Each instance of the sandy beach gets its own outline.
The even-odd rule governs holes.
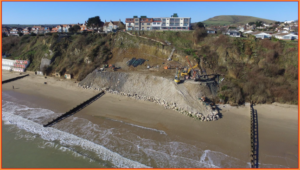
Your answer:
[[[153,103],[135,100],[127,97],[114,95],[106,93],[104,96],[79,112],[73,116],[86,119],[96,124],[102,125],[103,119],[110,119],[148,128],[155,129],[165,132],[171,140],[199,147],[205,150],[209,150],[223,153],[231,157],[239,159],[244,162],[250,162],[250,122],[249,105],[238,107],[232,107],[228,105],[220,105],[222,116],[220,120],[209,122],[201,122],[179,113],[172,110],[168,110],[163,107]],[[259,161],[263,168],[268,165],[275,165],[279,167],[291,167],[296,168],[298,165],[298,106],[273,103],[254,106],[258,114],[259,142]],[[31,73],[30,76],[8,83],[2,85],[2,91],[22,99],[24,105],[29,104],[52,110],[59,113],[66,112],[99,92],[100,91],[86,90],[77,87],[77,82],[69,80],[60,80],[57,78],[38,76]],[[2,81],[13,77],[20,76],[16,73],[11,73],[2,71]],[[62,121],[71,121],[70,117]],[[154,136],[153,139],[160,140],[159,137]],[[56,124],[59,127],[62,122]]]

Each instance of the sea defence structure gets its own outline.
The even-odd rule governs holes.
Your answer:
[[[93,102],[95,101],[104,95],[105,93],[106,92],[102,91],[101,92],[91,98],[74,108],[58,117],[44,125],[42,126],[47,127],[49,127],[55,124],[68,117],[73,115],[77,112],[81,110],[89,105]]]
[[[23,78],[27,76],[29,76],[29,74],[25,74],[27,75],[20,76],[6,80],[2,81],[2,84],[9,83],[9,82],[17,80]]]
[[[259,145],[258,138],[258,126],[257,115],[257,111],[253,109],[252,103],[250,106],[251,127],[251,159],[251,168],[258,168],[258,149]]]

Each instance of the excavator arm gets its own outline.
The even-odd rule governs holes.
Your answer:
[[[189,74],[190,70],[193,70],[193,76],[194,80],[196,77],[196,73],[194,69],[195,68],[199,65],[197,63],[193,68],[188,58],[188,56],[186,56],[186,58],[190,66],[190,68],[188,72]]]

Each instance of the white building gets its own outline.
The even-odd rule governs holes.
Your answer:
[[[268,33],[260,32],[262,33],[255,34],[253,35],[257,38],[259,38],[263,39],[267,38],[268,39],[272,37],[271,34],[266,34]]]
[[[291,40],[298,39],[298,35],[292,34],[294,33],[290,33],[288,34],[283,36],[283,39],[287,40]]]
[[[27,68],[30,63],[28,60],[14,60],[6,59],[2,59],[2,70],[9,70],[9,71],[11,70],[19,72],[24,72],[26,68]]]
[[[243,32],[244,34],[248,34],[254,32],[252,30],[248,30]]]
[[[15,62],[14,60],[6,59],[2,59],[2,70],[12,70],[13,67]]]
[[[162,17],[158,18],[153,18],[153,21],[151,25],[152,26],[151,30],[190,30],[191,22],[191,18],[187,17]]]
[[[292,23],[295,21],[293,20],[289,21],[285,21],[284,23],[288,23],[286,24]]]
[[[190,30],[191,26],[191,18],[189,17],[164,17],[148,18],[144,17],[140,18],[137,18],[136,16],[133,18],[126,18],[125,22],[126,24],[126,30],[168,30],[181,31],[185,31]]]

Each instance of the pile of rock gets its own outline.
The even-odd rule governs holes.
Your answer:
[[[171,109],[180,113],[194,118],[198,120],[205,121],[214,121],[219,119],[218,111],[216,110],[213,111],[211,108],[207,108],[207,110],[211,113],[205,116],[204,114],[197,112],[192,112],[188,111],[183,108],[177,106],[175,102],[167,102],[166,100],[155,97],[143,96],[141,96],[137,94],[128,93],[115,91],[108,88],[92,88],[90,84],[90,86],[80,85],[78,83],[78,87],[80,87],[84,89],[88,89],[100,91],[104,90],[107,93],[109,93],[117,95],[126,96],[134,99],[152,102],[163,106],[166,108],[164,109]]]

